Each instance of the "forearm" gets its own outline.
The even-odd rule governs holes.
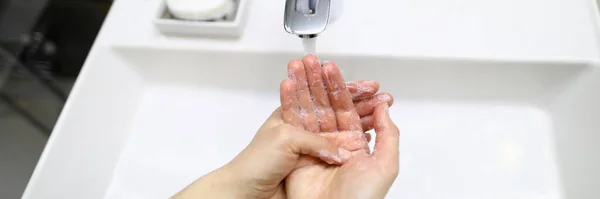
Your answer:
[[[215,198],[232,199],[243,198],[243,194],[238,187],[240,186],[234,177],[236,176],[230,172],[226,169],[220,168],[200,178],[182,190],[170,199],[186,199],[209,198]]]

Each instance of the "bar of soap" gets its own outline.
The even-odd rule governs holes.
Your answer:
[[[219,19],[229,14],[233,11],[234,2],[231,0],[166,0],[166,4],[169,11],[173,16],[180,19],[189,20],[210,20]]]

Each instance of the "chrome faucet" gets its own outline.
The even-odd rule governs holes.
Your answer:
[[[288,33],[297,35],[302,38],[313,38],[315,37],[326,29],[329,20],[330,12],[331,0],[286,0],[284,19],[284,28]]]

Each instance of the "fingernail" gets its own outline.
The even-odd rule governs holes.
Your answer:
[[[342,148],[338,148],[338,153],[342,160],[345,161],[349,160],[351,156],[351,152]]]
[[[389,105],[387,103],[383,103],[384,109],[387,115],[388,114],[389,116]]]
[[[340,163],[342,162],[338,156],[338,155],[335,154],[331,155],[326,151],[321,151],[320,150],[319,155],[325,162],[329,164]]]
[[[389,95],[383,94],[382,95],[378,95],[377,97],[379,101],[379,103],[391,101],[391,97]]]
[[[335,162],[339,163],[343,163],[343,160],[338,156],[333,156],[332,158]],[[327,163],[332,164],[334,163],[329,163],[329,162]]]

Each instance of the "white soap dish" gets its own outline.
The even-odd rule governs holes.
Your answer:
[[[154,21],[154,25],[163,33],[168,34],[177,34],[190,35],[211,36],[239,37],[243,32],[246,23],[249,4],[250,0],[232,0],[234,5],[232,13],[225,16],[221,19],[206,21],[184,20],[173,17],[166,6],[166,1],[163,1],[157,13],[157,17]]]

